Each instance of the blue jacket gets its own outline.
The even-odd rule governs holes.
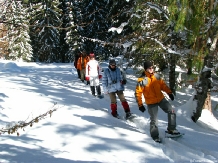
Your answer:
[[[116,67],[115,71],[113,71],[109,68],[104,69],[104,71],[102,79],[102,84],[104,93],[109,93],[119,91],[121,90],[124,91],[124,85],[120,83],[123,79],[120,69]]]

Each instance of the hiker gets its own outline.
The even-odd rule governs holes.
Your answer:
[[[82,81],[83,83],[85,79],[85,74],[86,64],[87,64],[89,60],[89,55],[88,57],[85,51],[82,52],[84,53],[81,53],[79,58],[77,62],[77,69],[81,70],[80,71],[81,82]],[[87,82],[87,86],[89,83],[90,82]]]
[[[157,119],[158,107],[159,107],[166,113],[168,114],[168,125],[167,130],[169,134],[181,134],[177,131],[176,126],[176,115],[173,110],[171,105],[165,98],[162,92],[163,91],[167,93],[172,101],[174,100],[174,97],[171,90],[170,89],[166,84],[162,78],[158,74],[154,72],[154,68],[152,63],[148,61],[144,62],[144,71],[140,77],[139,76],[135,91],[135,97],[140,111],[142,112],[146,111],[146,109],[143,104],[142,99],[142,95],[144,96],[145,102],[147,105],[148,112],[150,116],[150,134],[154,141],[159,142],[161,141],[159,137],[159,133],[157,125],[158,117]]]
[[[90,82],[90,86],[91,92],[93,96],[96,96],[95,93],[95,88],[97,92],[97,94],[98,98],[99,97],[101,96],[101,92],[100,83],[99,79],[102,77],[100,70],[100,67],[98,61],[95,60],[95,55],[94,53],[90,53],[89,58],[90,56],[90,59],[88,63],[86,65],[86,80]]]
[[[124,92],[124,85],[126,84],[126,80],[124,79],[123,78],[120,69],[116,66],[116,62],[114,59],[110,59],[112,60],[109,60],[109,64],[108,68],[104,69],[104,71],[102,79],[102,83],[103,89],[105,94],[109,94],[110,99],[111,103],[110,105],[111,109],[111,113],[113,117],[115,117],[119,118],[119,116],[117,112],[117,104],[116,95],[118,96],[120,100],[126,114],[126,119],[128,119],[132,115],[130,111],[130,109],[128,103],[125,98],[124,95],[123,90]]]
[[[77,67],[77,63],[80,56],[81,55],[77,53],[76,55],[75,53],[74,64],[75,69],[76,67],[78,78],[81,79],[80,72],[80,71]]]

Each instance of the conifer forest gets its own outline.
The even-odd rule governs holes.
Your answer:
[[[172,91],[176,94],[176,89],[183,86],[187,81],[196,83],[196,91],[197,109],[201,109],[206,104],[205,101],[210,101],[210,89],[217,85],[210,78],[218,79],[218,20],[218,0],[152,0],[148,1],[144,0],[0,0],[0,55],[1,59],[17,61],[52,63],[73,63],[75,56],[83,52],[89,54],[93,52],[99,61],[107,60],[111,57],[123,56],[128,61],[129,65],[136,68],[142,64],[146,60],[152,61],[160,73],[167,68],[169,69],[169,85]],[[186,77],[181,77],[182,81],[177,80],[179,75],[176,71],[176,65],[186,70]]]

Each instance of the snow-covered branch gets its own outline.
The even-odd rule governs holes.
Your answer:
[[[38,116],[34,118],[28,122],[23,121],[19,121],[18,123],[9,124],[4,128],[0,129],[0,134],[9,133],[7,134],[12,134],[17,133],[17,136],[19,136],[19,132],[18,131],[19,129],[23,129],[24,131],[24,128],[28,126],[33,127],[31,126],[35,123],[37,123],[41,120],[46,118],[44,117],[47,117],[49,114],[51,118],[52,114],[52,113],[58,109],[58,107],[56,107],[56,104],[58,103],[54,103],[54,104],[49,111],[45,112],[45,113]]]

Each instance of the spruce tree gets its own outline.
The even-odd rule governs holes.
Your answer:
[[[61,58],[61,62],[63,63],[72,61],[72,56],[70,55],[69,57],[69,53],[67,56],[67,52],[69,51],[69,44],[67,42],[67,32],[69,31],[69,27],[71,27],[71,20],[72,22],[71,15],[71,5],[70,0],[60,0],[60,3],[59,8],[60,8],[62,12],[61,13],[61,23],[62,21],[60,32],[60,46]]]
[[[4,3],[6,3],[2,12],[4,16],[6,21],[5,25],[7,26],[7,33],[6,40],[8,43],[8,50],[9,52],[7,57],[6,55],[6,59],[19,60],[21,59],[27,61],[31,61],[32,59],[32,49],[29,33],[28,14],[27,9],[23,7],[22,2],[23,1],[17,1],[9,0]]]
[[[73,2],[74,10],[74,21],[77,26],[77,30],[81,38],[82,43],[81,48],[86,50],[88,54],[89,53],[94,51],[97,55],[101,53],[102,53],[102,48],[105,41],[107,41],[107,38],[109,38],[111,34],[107,31],[111,25],[111,23],[109,19],[108,20],[108,15],[110,7],[110,0],[104,0],[100,1],[96,0],[88,1],[90,0],[84,0],[82,1],[75,1]]]
[[[62,57],[60,49],[60,35],[59,28],[61,28],[60,11],[59,7],[58,9],[59,1],[57,0],[53,1],[43,1],[39,3],[32,3],[30,8],[31,14],[31,38],[33,41],[33,47],[34,57],[35,61],[46,62],[50,63],[53,62],[60,62],[62,61]]]

